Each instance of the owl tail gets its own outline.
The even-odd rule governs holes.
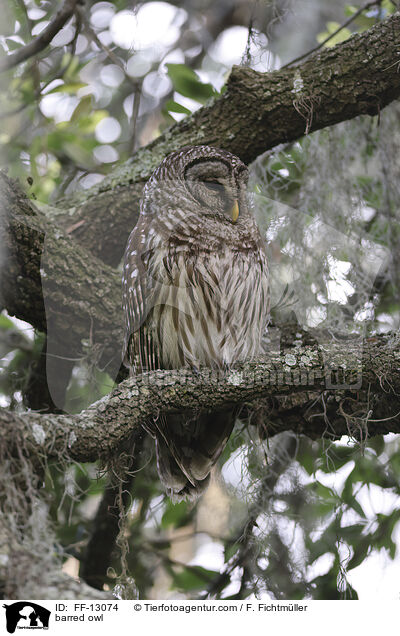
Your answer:
[[[161,480],[168,494],[173,501],[190,500],[195,500],[202,494],[207,487],[210,479],[210,471],[224,449],[234,426],[235,416],[233,411],[215,413],[205,413],[190,419],[182,415],[172,415],[161,418],[151,426],[151,430],[147,429],[155,437],[158,472]]]

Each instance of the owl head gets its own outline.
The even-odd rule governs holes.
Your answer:
[[[186,211],[190,210],[193,215],[211,217],[227,224],[234,224],[249,215],[246,191],[248,176],[248,170],[238,157],[224,150],[205,145],[185,147],[167,156],[158,167],[146,185],[143,194],[140,213],[145,215],[153,214],[155,210],[167,213],[169,209],[174,208],[176,213],[176,203],[184,201]]]

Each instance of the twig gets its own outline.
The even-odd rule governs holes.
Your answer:
[[[83,24],[85,32],[92,41],[97,45],[99,49],[103,51],[111,61],[112,63],[116,65],[121,69],[125,76],[128,81],[136,88],[138,84],[127,72],[125,62],[111,49],[107,46],[101,41],[96,33],[91,26],[84,12],[78,9],[78,13]]]
[[[243,567],[243,573],[241,589],[238,593],[238,599],[240,594],[244,592],[243,588],[246,582],[243,577],[250,580],[251,576],[248,570],[245,575],[246,563],[251,557],[253,536],[254,527],[257,527],[257,519],[262,511],[267,514],[274,491],[279,478],[284,472],[297,455],[298,447],[298,440],[293,434],[287,434],[282,439],[280,450],[275,456],[273,464],[269,466],[258,490],[257,497],[253,504],[250,507],[244,523],[236,534],[229,542],[230,547],[237,544],[239,545],[237,553],[219,574],[215,578],[200,598],[205,599],[213,598],[229,581],[234,570],[238,567]]]
[[[133,81],[131,77],[127,74],[125,63],[120,59],[116,53],[102,42],[99,38],[96,33],[91,26],[89,21],[83,11],[78,9],[78,13],[83,24],[85,32],[92,41],[97,45],[100,50],[102,50],[113,63],[120,68],[128,80],[131,82]]]
[[[82,0],[65,0],[63,6],[57,13],[52,21],[48,25],[36,38],[26,45],[3,59],[0,63],[0,72],[10,69],[40,52],[47,47],[55,36],[63,27],[73,14],[78,3],[82,2]]]
[[[300,61],[306,58],[315,52],[319,50],[329,41],[350,24],[362,13],[371,7],[376,6],[380,6],[383,0],[374,0],[368,2],[361,7],[332,33],[315,47],[303,54],[294,59],[281,67],[281,69],[287,68]]]
[[[134,92],[134,99],[132,111],[132,131],[128,146],[128,151],[129,155],[134,152],[136,143],[137,123],[141,93],[141,86],[142,82],[134,80],[127,72],[125,63],[115,54],[113,50],[106,46],[99,38],[91,26],[85,15],[82,11],[78,11],[86,32],[89,37],[107,56],[111,61],[121,69],[129,83],[133,86]]]
[[[141,83],[137,82],[135,86],[133,98],[134,98],[132,110],[132,116],[131,120],[132,124],[132,130],[129,142],[128,149],[128,154],[131,155],[135,151],[137,131],[137,122],[140,104],[141,94]]]

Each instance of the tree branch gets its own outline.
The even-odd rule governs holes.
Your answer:
[[[300,101],[294,109],[293,100],[299,99],[294,80],[301,78],[300,96],[307,93],[311,96],[314,80],[318,106],[317,112],[309,123],[310,130],[368,110],[377,100],[382,106],[398,94],[400,87],[396,39],[400,32],[400,15],[396,15],[363,34],[308,61],[298,69],[263,75],[246,68],[235,68],[228,83],[228,89],[221,98],[175,127],[137,154],[135,163],[126,165],[102,186],[106,191],[90,198],[87,205],[98,204],[95,222],[88,208],[80,208],[80,213],[89,214],[89,220],[76,221],[73,210],[69,210],[69,231],[62,233],[21,192],[19,187],[2,175],[0,179],[2,202],[0,213],[0,230],[7,256],[7,268],[3,268],[0,283],[1,304],[10,312],[55,336],[48,341],[57,342],[60,348],[50,353],[67,357],[86,354],[94,356],[97,364],[106,364],[113,360],[111,375],[119,364],[120,344],[122,340],[122,313],[120,309],[120,282],[118,274],[79,246],[70,236],[77,234],[77,225],[84,226],[93,239],[107,251],[115,239],[105,243],[104,237],[114,236],[118,227],[118,249],[122,249],[128,231],[135,224],[129,187],[118,188],[118,183],[128,184],[130,179],[136,178],[137,197],[145,179],[159,159],[170,150],[188,142],[226,143],[249,160],[264,147],[265,139],[256,135],[265,130],[270,143],[276,143],[284,135],[304,134],[305,119],[299,114]],[[104,222],[101,199],[103,195],[118,202],[108,208],[109,225]],[[144,417],[152,417],[159,399],[155,397]],[[380,43],[381,35],[386,34],[385,48]],[[236,404],[243,401],[237,396],[232,398]],[[63,421],[73,428],[73,420]],[[128,206],[131,222],[126,221]],[[146,159],[139,166],[139,157]],[[360,65],[360,55],[366,57]],[[329,92],[333,85],[337,93]],[[236,145],[243,143],[242,151]],[[212,401],[217,398],[212,391]],[[98,450],[96,437],[95,455]],[[256,395],[265,395],[265,390]]]
[[[121,362],[122,334],[121,281],[117,272],[86,251],[67,235],[52,225],[24,194],[18,184],[0,173],[0,235],[2,240],[1,253],[8,266],[2,268],[0,279],[0,305],[6,307],[9,313],[32,324],[35,328],[48,334],[48,366],[57,362],[56,356],[68,358],[85,355],[95,356],[97,365],[101,366],[111,363],[109,370],[111,374],[117,371]]]
[[[65,0],[63,5],[56,14],[54,18],[40,34],[36,38],[26,45],[17,50],[1,60],[0,61],[0,72],[10,69],[25,61],[31,57],[36,55],[47,47],[55,36],[63,27],[73,14],[77,4],[83,0]]]
[[[4,203],[0,208],[0,229],[7,252],[7,268],[3,267],[0,283],[0,300],[7,310],[49,334],[48,378],[58,374],[57,357],[91,356],[94,366],[106,365],[111,377],[119,367],[122,336],[122,322],[120,277],[47,221],[42,214],[24,195],[17,184],[0,174],[0,194]],[[76,426],[87,432],[94,427],[96,436],[84,440],[84,455],[78,454],[80,460],[97,457],[98,452],[108,455],[133,432],[144,419],[154,417],[158,410],[168,411],[171,406],[164,394],[164,382],[173,382],[182,390],[182,376],[185,380],[184,398],[191,393],[192,399],[186,407],[173,392],[171,399],[178,408],[226,408],[228,403],[238,404],[267,397],[297,394],[302,391],[320,392],[337,386],[335,367],[346,369],[347,376],[356,366],[364,381],[376,385],[377,377],[384,378],[383,384],[376,387],[375,393],[382,402],[378,415],[368,415],[369,408],[361,420],[370,420],[374,431],[386,430],[387,423],[377,427],[371,420],[390,417],[395,413],[396,394],[400,392],[396,387],[399,364],[396,346],[384,336],[377,337],[373,356],[365,357],[373,345],[371,341],[366,343],[362,368],[359,359],[359,344],[346,341],[336,348],[334,359],[331,344],[322,345],[328,349],[317,350],[312,342],[321,341],[317,333],[304,350],[304,360],[297,364],[299,350],[289,345],[278,361],[272,355],[267,362],[273,367],[256,367],[255,372],[256,381],[240,382],[232,394],[232,383],[221,377],[217,388],[211,381],[204,386],[185,372],[163,372],[159,375],[140,377],[131,384],[142,394],[132,404],[125,393],[119,401],[117,392],[107,404],[107,414],[95,411],[98,405],[78,416],[54,416],[30,413],[26,421],[54,429],[63,449],[68,448],[68,435],[77,435]],[[269,405],[267,411],[267,432],[292,429],[319,436],[326,427],[326,419],[309,410],[309,401],[307,396],[299,402],[287,401],[283,408]],[[338,403],[328,404],[330,421],[334,419],[342,433],[353,420],[352,411],[349,418],[337,415]],[[275,379],[267,382],[258,374],[273,370]],[[334,381],[327,384],[329,365],[336,360],[333,372]],[[105,432],[112,434],[113,441],[101,442]],[[115,402],[117,407],[109,422],[110,407]],[[396,420],[389,420],[390,430],[395,430]],[[356,379],[345,383],[357,388]],[[265,408],[260,418],[265,427]],[[291,379],[296,371],[299,375],[295,382]],[[86,430],[86,417],[92,423]],[[126,424],[122,425],[126,408]],[[14,416],[4,415],[12,421]],[[259,413],[257,404],[253,409]],[[354,364],[349,364],[349,355]]]
[[[115,265],[119,262],[129,233],[137,221],[138,204],[144,184],[160,161],[169,153],[188,144],[208,144],[227,149],[248,163],[267,150],[281,143],[293,141],[309,133],[364,114],[373,115],[380,113],[385,106],[400,96],[399,52],[400,28],[400,14],[396,13],[365,32],[311,57],[300,66],[268,73],[260,73],[245,67],[233,67],[224,94],[166,131],[150,144],[136,153],[130,161],[119,167],[96,187],[58,202],[69,211],[63,215],[57,210],[57,219],[81,243],[107,263]]]
[[[335,393],[335,387],[340,386],[340,402],[336,401],[331,412],[335,414],[335,421],[329,423],[329,435],[356,434],[359,429],[369,429],[369,435],[400,431],[400,341],[386,334],[366,341],[361,352],[358,343],[333,343],[297,348],[288,353],[270,355],[258,361],[245,363],[225,372],[204,369],[195,374],[188,370],[157,371],[137,376],[123,382],[110,394],[77,415],[63,415],[31,413],[21,414],[0,410],[0,420],[2,428],[2,447],[10,453],[24,447],[32,455],[69,458],[79,461],[93,461],[101,457],[105,459],[139,439],[142,423],[157,417],[159,413],[192,412],[202,410],[220,411],[237,405],[250,404],[249,409],[255,408],[260,399],[276,396],[283,396],[306,391]],[[309,426],[312,435],[321,436],[327,432],[327,413],[322,413],[318,422],[312,414],[313,422],[303,412],[301,403],[295,418],[296,407],[291,408],[287,420],[283,417],[270,423],[269,435],[290,429],[307,434]]]
[[[120,309],[120,277],[99,261],[119,262],[129,231],[136,223],[138,201],[145,181],[161,158],[170,151],[187,143],[212,143],[234,150],[247,161],[254,159],[258,153],[285,139],[292,139],[302,135],[306,125],[312,130],[383,106],[400,93],[398,42],[400,34],[400,13],[395,15],[370,30],[312,58],[298,68],[267,74],[258,73],[247,68],[235,67],[228,82],[227,90],[220,98],[169,130],[147,147],[136,153],[134,161],[121,167],[98,187],[75,197],[64,203],[73,206],[67,212],[60,208],[48,209],[46,217],[29,202],[16,185],[1,176],[2,206],[0,213],[3,240],[9,253],[9,266],[2,271],[0,295],[2,304],[10,313],[30,322],[38,329],[58,334],[49,341],[66,342],[66,349],[50,353],[67,357],[82,351],[82,340],[98,345],[97,356],[105,365],[114,357],[116,366],[122,340],[122,313]],[[98,255],[99,260],[91,256],[71,240],[71,235]],[[303,107],[307,104],[309,120],[305,121]],[[62,223],[67,233],[62,233],[55,225]],[[41,278],[40,271],[42,264],[45,276]],[[45,306],[42,297],[42,282],[44,288]]]
[[[356,10],[351,16],[340,25],[316,46],[310,50],[287,63],[281,68],[286,68],[294,65],[308,57],[322,48],[339,33],[352,23],[362,13],[375,6],[380,7],[382,3],[382,0],[374,0],[367,2]]]

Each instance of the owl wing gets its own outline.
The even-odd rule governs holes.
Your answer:
[[[148,264],[152,254],[152,249],[145,250],[146,238],[146,228],[144,223],[140,220],[128,239],[124,262],[123,287],[123,305],[125,321],[125,333],[123,349],[123,361],[125,365],[132,369],[134,373],[159,368],[160,355],[149,328],[148,319],[152,309],[152,303],[148,300],[156,294],[155,285],[155,279],[147,276]]]

